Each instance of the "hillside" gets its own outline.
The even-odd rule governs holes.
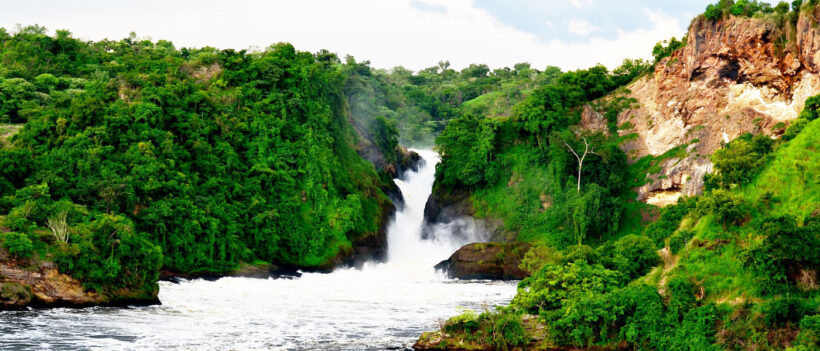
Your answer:
[[[31,26],[12,36],[0,29],[0,121],[3,127],[0,161],[1,262],[4,272],[17,270],[49,272],[55,268],[81,282],[84,290],[101,298],[62,301],[36,294],[31,304],[110,303],[125,300],[156,301],[159,269],[185,275],[232,272],[243,264],[328,269],[342,264],[383,255],[385,242],[384,226],[395,208],[384,192],[395,188],[386,172],[407,156],[398,151],[396,130],[381,129],[377,152],[386,160],[378,169],[357,154],[366,140],[356,133],[344,91],[345,77],[337,57],[296,51],[290,44],[278,44],[256,53],[229,50],[176,48],[167,41],[154,42],[131,37],[118,41],[83,42],[74,38],[66,31],[58,31],[56,37],[47,36],[43,27]],[[0,278],[4,291],[18,285],[47,285],[63,279],[58,273],[29,276],[2,273]]]
[[[466,115],[450,122],[437,141],[443,159],[428,206],[428,222],[447,221],[448,217],[469,214],[484,220],[496,240],[527,241],[535,245],[520,263],[531,275],[520,283],[517,295],[508,307],[461,314],[442,324],[440,331],[423,334],[414,348],[458,350],[478,349],[723,350],[812,350],[820,347],[820,297],[816,278],[820,263],[820,160],[816,149],[820,142],[820,87],[815,64],[818,4],[812,1],[774,7],[755,1],[722,1],[708,7],[706,13],[694,19],[684,40],[657,44],[652,69],[625,82],[601,67],[564,73],[552,83],[535,89],[505,117]]]
[[[820,66],[816,58],[820,33],[816,24],[814,8],[805,8],[800,12],[759,14],[751,17],[733,16],[716,21],[702,16],[692,22],[681,49],[658,61],[653,72],[626,87],[625,97],[634,98],[638,107],[625,109],[618,114],[619,134],[636,136],[623,144],[624,150],[635,160],[648,155],[658,156],[676,147],[687,148],[684,155],[662,161],[659,172],[650,176],[652,181],[638,189],[638,200],[661,206],[675,202],[679,197],[699,194],[703,188],[702,177],[712,170],[709,156],[725,143],[747,132],[778,136],[802,109],[806,99],[820,92]],[[602,117],[589,108],[583,117],[583,125],[593,128]]]

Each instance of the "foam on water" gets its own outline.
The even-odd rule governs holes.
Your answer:
[[[420,240],[424,205],[431,191],[438,154],[428,150],[416,150],[426,161],[417,171],[406,174],[403,181],[395,180],[405,197],[405,205],[397,213],[388,230],[388,260],[384,263],[367,263],[362,269],[344,268],[329,274],[307,273],[296,279],[223,278],[216,281],[193,280],[180,283],[160,282],[161,305],[126,309],[104,308],[37,310],[0,313],[0,349],[23,350],[142,350],[146,349],[205,350],[368,350],[401,349],[409,347],[422,331],[438,329],[437,321],[457,313],[462,307],[478,310],[509,302],[515,292],[515,284],[508,282],[459,281],[447,279],[434,271],[433,265],[446,258],[462,244],[480,239],[480,232],[474,231],[471,237],[458,240],[441,234],[447,228],[439,228],[435,240]]]

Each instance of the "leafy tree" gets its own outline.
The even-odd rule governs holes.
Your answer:
[[[697,204],[696,211],[701,215],[714,215],[716,220],[722,224],[725,231],[728,224],[738,222],[747,212],[746,206],[742,197],[735,193],[721,189],[713,191],[708,195],[700,199]]]

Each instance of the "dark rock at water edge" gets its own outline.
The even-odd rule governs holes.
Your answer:
[[[505,231],[502,220],[493,218],[473,218],[475,211],[473,207],[470,190],[461,189],[442,190],[435,184],[433,191],[427,200],[424,210],[424,223],[422,229],[422,238],[427,239],[435,239],[435,226],[440,225],[449,225],[448,232],[455,237],[464,236],[461,232],[472,230],[464,226],[470,223],[459,220],[469,218],[477,224],[486,234],[485,240],[503,242],[515,240],[515,233]]]
[[[497,243],[490,242],[486,243],[474,243],[466,245],[457,250],[450,258],[441,262],[435,266],[436,270],[445,272],[451,278],[467,280],[473,279],[488,280],[519,280],[528,276],[527,272],[519,268],[522,259],[531,246],[529,243],[521,242]]]

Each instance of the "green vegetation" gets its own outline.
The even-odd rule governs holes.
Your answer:
[[[642,185],[661,160],[687,156],[685,144],[657,157],[647,157],[629,165],[617,144],[626,139],[577,129],[582,105],[610,93],[607,99],[617,96],[611,73],[595,68],[562,74],[552,83],[536,89],[505,118],[481,117],[471,114],[453,120],[437,140],[443,160],[437,172],[436,191],[441,193],[456,190],[469,192],[477,216],[503,219],[506,230],[518,239],[536,243],[520,265],[532,275],[521,282],[511,306],[496,311],[448,321],[444,327],[452,339],[512,347],[523,342],[530,348],[561,346],[666,350],[775,349],[811,350],[819,347],[817,330],[820,302],[816,278],[820,260],[820,157],[816,147],[820,144],[820,96],[809,99],[799,118],[791,122],[778,140],[762,135],[744,134],[711,156],[715,171],[705,177],[706,191],[702,196],[681,198],[678,203],[658,210],[657,221],[636,224],[632,219],[651,209],[634,204],[631,188]],[[492,319],[518,319],[523,327],[515,344],[505,342],[488,321]]]
[[[167,41],[154,42],[131,37],[118,41],[85,42],[72,38],[68,31],[58,31],[56,37],[46,36],[44,27],[25,27],[13,35],[0,30],[0,122],[26,123],[0,152],[0,213],[7,213],[6,224],[19,234],[5,234],[4,244],[19,257],[31,254],[25,239],[48,245],[38,256],[55,260],[62,271],[70,273],[94,290],[108,292],[125,287],[148,294],[155,293],[159,268],[186,273],[227,271],[242,263],[257,260],[310,267],[327,266],[350,249],[354,240],[377,233],[390,203],[380,188],[386,184],[375,168],[355,153],[360,139],[348,121],[345,86],[352,63],[344,66],[334,55],[299,52],[288,44],[277,44],[259,52],[177,48]],[[392,122],[381,117],[372,123],[375,144],[394,160],[398,133]]]

